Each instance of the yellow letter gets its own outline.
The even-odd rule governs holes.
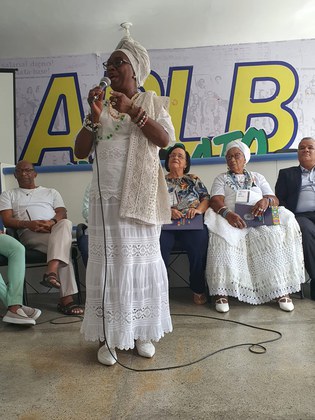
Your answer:
[[[266,62],[262,63],[243,63],[235,65],[231,94],[230,105],[227,120],[226,131],[232,131],[239,130],[245,132],[249,126],[253,126],[251,119],[255,117],[267,117],[272,119],[274,126],[271,132],[267,132],[268,142],[268,152],[272,152],[278,149],[282,149],[294,139],[297,131],[298,122],[294,112],[290,109],[287,106],[296,95],[298,87],[298,76],[296,71],[290,64],[283,62]],[[256,84],[261,82],[267,82],[275,86],[274,92],[268,96],[263,98],[257,98]]]

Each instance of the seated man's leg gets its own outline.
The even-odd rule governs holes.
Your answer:
[[[203,230],[188,230],[180,232],[180,239],[184,249],[186,250],[188,255],[190,266],[190,286],[194,293],[200,294],[205,292],[205,272],[206,260],[208,244],[208,230],[205,225]]]
[[[83,314],[83,309],[73,303],[73,295],[78,292],[71,258],[72,236],[72,224],[67,218],[59,221],[52,228],[48,245],[47,256],[48,261],[54,263],[58,260],[58,268],[59,280],[61,285],[60,290],[60,303],[57,308],[63,313],[67,315],[78,315]]]
[[[311,291],[311,298],[315,300],[315,220],[310,220],[307,216],[296,215],[296,219],[300,226],[302,234],[303,251],[304,255],[305,266],[308,273],[311,278],[311,285],[310,283]]]
[[[57,275],[59,263],[58,259],[53,259],[48,256],[48,249],[51,233],[44,233],[34,232],[28,229],[22,231],[19,237],[21,242],[27,249],[36,250],[41,252],[47,254],[47,269],[42,282],[40,283],[47,287],[51,287],[60,288],[60,284]]]
[[[51,233],[37,233],[26,229],[20,237],[21,242],[28,248],[38,250],[47,254],[47,270],[46,275],[59,273],[59,279],[50,275],[48,284],[52,287],[60,288],[60,308],[68,308],[67,310],[61,309],[71,314],[83,314],[82,308],[73,306],[73,294],[77,293],[77,288],[70,255],[72,243],[72,223],[66,219],[62,219],[52,227]],[[70,310],[70,306],[74,307]]]

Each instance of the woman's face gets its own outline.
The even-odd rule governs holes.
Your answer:
[[[186,159],[186,152],[181,148],[175,148],[171,153],[169,156],[169,167],[170,171],[175,170],[176,170],[177,173],[181,173],[183,175],[187,164]]]
[[[244,169],[246,163],[244,154],[243,153],[239,148],[235,147],[233,147],[227,152],[226,157],[226,161],[229,169],[234,173],[239,174],[243,173]]]
[[[127,56],[123,52],[119,51],[114,51],[111,55],[107,61],[106,66],[106,76],[110,77],[111,83],[111,87],[116,91],[124,91],[124,90],[136,87],[136,81],[134,77],[134,71],[132,66]]]

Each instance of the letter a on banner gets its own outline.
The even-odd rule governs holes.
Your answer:
[[[77,75],[76,73],[68,73],[66,74],[60,74],[52,75],[29,134],[21,154],[20,159],[25,159],[35,164],[41,164],[43,158],[46,153],[53,151],[69,151],[69,161],[73,162],[74,158],[73,154],[74,138],[80,129],[84,115]],[[62,129],[54,129],[57,117],[62,110]]]

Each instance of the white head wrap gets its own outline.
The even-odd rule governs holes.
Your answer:
[[[147,50],[139,43],[131,38],[129,34],[123,37],[117,46],[115,51],[120,51],[124,53],[129,59],[135,73],[137,83],[138,87],[143,86],[146,79],[150,73],[150,62]]]
[[[243,154],[244,154],[246,163],[248,163],[250,159],[251,155],[249,147],[245,144],[243,143],[239,140],[235,140],[230,142],[226,145],[225,156],[230,149],[235,147],[236,148],[240,149]]]

